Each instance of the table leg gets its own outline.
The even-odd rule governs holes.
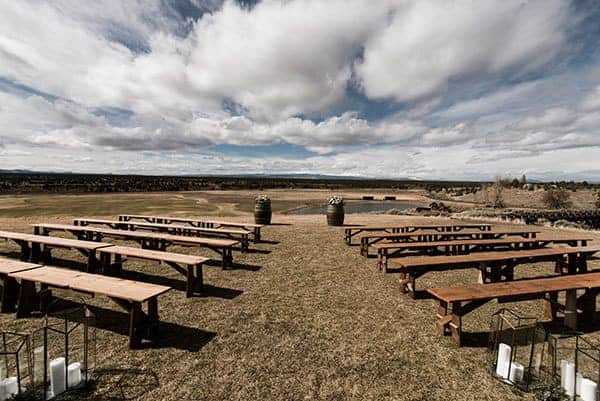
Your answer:
[[[147,316],[148,334],[149,339],[153,342],[156,342],[158,339],[158,333],[159,321],[158,306],[157,297],[153,297],[148,300],[148,314]]]
[[[0,313],[10,313],[15,311],[15,309],[19,292],[19,284],[14,278],[5,276],[2,278],[3,282],[2,298],[0,301],[1,302],[0,309]]]
[[[20,318],[29,317],[36,306],[36,290],[35,283],[31,281],[26,280],[22,280],[19,291],[17,312],[15,317]]]
[[[575,330],[577,329],[577,295],[576,290],[567,290],[566,293],[565,309],[564,314],[564,322],[565,326]]]
[[[141,326],[143,319],[143,314],[140,302],[132,302],[130,308],[129,336],[130,338],[130,348],[133,349],[141,347]]]

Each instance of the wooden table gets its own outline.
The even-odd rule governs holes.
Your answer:
[[[490,231],[492,226],[486,223],[458,223],[454,224],[422,224],[400,225],[362,226],[349,227],[345,228],[345,240],[346,244],[351,245],[351,241],[353,237],[362,233],[376,231],[390,233],[401,233],[414,232],[420,230],[426,231],[431,230],[439,232],[453,232],[471,228],[483,231]]]
[[[13,278],[9,276],[10,274],[25,270],[41,267],[41,265],[4,258],[0,258],[0,279],[3,284],[0,300],[0,313],[7,313],[14,312],[19,291],[19,286],[17,281]]]
[[[30,261],[34,263],[42,262],[47,263],[51,260],[51,248],[75,249],[87,257],[87,272],[93,272],[98,266],[98,260],[96,256],[97,250],[108,246],[112,246],[112,244],[99,242],[86,241],[63,238],[12,232],[0,231],[0,238],[13,241],[20,245],[21,249],[21,258],[25,261]]]
[[[557,271],[561,274],[571,274],[587,272],[587,261],[588,257],[600,251],[600,246],[590,246],[586,247],[568,247],[544,248],[516,251],[488,252],[480,252],[466,255],[446,256],[419,256],[391,259],[391,263],[395,266],[400,273],[400,293],[408,293],[414,297],[416,279],[429,272],[473,268],[479,269],[481,276],[481,281],[485,283],[503,281],[512,281],[514,277],[514,268],[520,264],[540,262],[556,262]],[[568,263],[564,262],[567,257]]]
[[[94,295],[103,295],[109,297],[129,313],[129,328],[130,348],[140,347],[143,337],[154,341],[156,340],[159,321],[157,297],[171,289],[170,287],[74,271],[66,269],[50,267],[40,267],[38,268],[12,273],[9,276],[21,282],[17,312],[17,318],[30,316],[32,311],[39,310],[43,312],[49,303],[52,295],[50,288],[56,288]],[[143,312],[142,304],[147,302],[147,313]],[[41,291],[37,293],[35,283],[40,283]]]
[[[465,239],[425,242],[379,242],[371,246],[377,250],[378,258],[377,266],[380,271],[383,270],[387,272],[388,262],[390,258],[398,257],[402,255],[406,255],[406,251],[421,251],[431,255],[437,255],[441,254],[450,255],[467,254],[476,251],[511,250],[539,248],[548,246],[550,244],[567,244],[571,246],[587,246],[588,241],[593,240],[585,237],[555,238],[525,238],[510,236],[509,237],[493,239]]]
[[[546,300],[545,317],[551,319],[556,319],[558,311],[564,310],[564,324],[573,330],[577,330],[578,308],[582,310],[582,316],[586,321],[593,322],[596,316],[596,300],[600,285],[600,272],[583,274],[488,284],[476,284],[453,287],[433,288],[427,291],[440,302],[436,316],[436,327],[439,335],[451,335],[456,344],[460,346],[462,342],[462,317],[475,310],[489,301],[495,299],[499,302],[515,302],[536,299],[542,299]],[[558,305],[558,292],[566,292],[566,301],[564,305]],[[577,290],[586,290],[583,295],[577,298]]]
[[[428,242],[452,240],[467,239],[495,239],[513,236],[524,238],[535,238],[540,231],[534,230],[495,230],[491,231],[473,230],[465,230],[450,232],[429,232],[420,230],[409,233],[395,233],[379,232],[365,233],[360,235],[360,249],[361,255],[368,257],[369,246],[382,241],[403,242]]]
[[[81,226],[58,224],[43,223],[33,224],[36,234],[47,235],[53,231],[59,231],[68,232],[80,239],[95,241],[101,241],[105,237],[136,241],[144,249],[167,251],[168,246],[175,245],[190,246],[206,248],[220,255],[223,269],[231,267],[233,263],[233,247],[239,244],[239,241],[229,239],[182,236],[178,236],[164,233],[137,231],[112,229],[89,226]]]
[[[126,257],[162,262],[169,266],[181,274],[186,278],[186,296],[190,297],[196,294],[201,294],[203,289],[203,282],[202,265],[211,259],[198,256],[151,250],[119,246],[112,246],[100,249],[100,258],[102,262],[103,272],[106,274],[115,274],[120,275],[122,271],[123,258]]]
[[[151,223],[171,224],[175,222],[178,223],[186,223],[194,227],[207,228],[241,228],[253,232],[253,242],[259,242],[261,238],[261,229],[265,225],[251,223],[239,222],[230,222],[213,220],[168,216],[138,215],[119,215],[118,217],[119,221],[142,220]]]
[[[170,233],[170,234],[186,236],[201,235],[216,237],[222,237],[230,239],[239,240],[242,252],[246,252],[249,247],[249,237],[250,231],[240,229],[206,228],[169,224],[149,223],[143,222],[119,221],[92,219],[74,219],[74,225],[79,226],[86,226],[90,224],[99,224],[106,225],[113,228],[128,230],[138,230],[138,229]]]

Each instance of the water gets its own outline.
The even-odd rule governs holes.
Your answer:
[[[379,212],[384,212],[392,209],[403,210],[419,207],[419,205],[403,201],[353,201],[344,203],[344,210],[345,214]],[[327,205],[323,205],[319,206],[311,206],[288,212],[292,215],[303,215],[326,214]]]

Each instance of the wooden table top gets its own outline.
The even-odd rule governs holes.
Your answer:
[[[419,231],[400,233],[389,233],[385,232],[373,233],[372,232],[360,234],[359,233],[358,238],[409,238],[421,235],[434,235],[440,237],[467,236],[465,235],[512,235],[535,234],[541,233],[539,230],[494,230],[490,231],[472,230],[460,230],[462,231],[442,232]]]
[[[212,220],[197,218],[166,216],[140,215],[120,215],[119,218],[140,219],[157,219],[175,221],[181,222],[200,223],[208,223],[224,225],[230,226],[259,228],[264,227],[264,225],[252,223],[236,222],[231,222]]]
[[[466,245],[491,245],[528,244],[544,242],[544,241],[536,238],[535,239],[516,237],[510,238],[486,239],[465,239],[441,241],[421,242],[390,242],[376,243],[372,245],[373,248],[380,249],[409,248],[429,247],[433,248],[445,246]]]
[[[579,289],[596,288],[600,287],[600,272],[595,273],[591,273],[525,280],[485,284],[475,284],[452,287],[432,288],[427,291],[436,298],[446,302],[453,302],[481,300],[521,295],[560,291],[574,289]]]
[[[10,274],[10,276],[18,279],[31,281],[46,284],[50,286],[84,292],[99,294],[135,302],[143,302],[151,298],[162,294],[170,290],[170,287],[136,281],[98,275],[54,267],[41,267],[35,269],[18,272]]]
[[[0,274],[6,275],[17,272],[41,267],[41,265],[32,263],[24,262],[17,260],[5,258],[1,257],[0,260]]]
[[[112,245],[113,244],[99,242],[87,241],[72,239],[39,235],[12,232],[0,231],[0,238],[3,238],[37,243],[54,246],[73,248],[90,250],[94,250]]]
[[[349,231],[354,230],[376,230],[399,229],[412,229],[416,228],[421,229],[431,229],[458,228],[471,228],[488,227],[492,227],[492,225],[488,223],[458,223],[454,224],[451,223],[447,224],[420,224],[398,225],[383,225],[379,226],[374,225],[370,226],[363,226],[347,227],[345,230]]]
[[[121,246],[113,246],[100,249],[100,253],[116,254],[143,259],[148,259],[168,262],[179,263],[187,265],[195,265],[204,263],[210,260],[209,258],[199,256],[160,251],[152,250]]]
[[[448,256],[444,255],[438,256],[412,256],[400,258],[394,258],[390,259],[393,264],[400,267],[420,267],[472,263],[478,263],[499,262],[511,260],[544,258],[552,256],[557,256],[582,253],[589,254],[600,252],[600,246],[589,246],[585,247],[566,247],[540,248],[528,250],[503,251],[487,252],[480,252],[463,255],[456,255]]]

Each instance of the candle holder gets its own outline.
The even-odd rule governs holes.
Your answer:
[[[30,349],[30,336],[27,334],[5,331],[0,332],[0,401],[4,401],[22,393],[32,385]]]
[[[596,401],[600,399],[599,389],[600,377],[600,348],[580,333],[576,332],[562,331],[548,336],[548,349],[550,364],[550,374],[553,379],[558,382],[569,400]]]
[[[94,315],[85,302],[77,304],[61,299],[55,299],[46,309],[43,327],[34,334],[32,352],[34,381],[42,399],[47,400],[68,391],[81,388],[88,385],[92,377],[96,362],[96,338],[95,319]]]
[[[497,379],[527,391],[530,384],[541,377],[543,363],[546,334],[543,328],[534,317],[522,316],[504,307],[492,316],[489,346],[489,364],[492,376]]]

